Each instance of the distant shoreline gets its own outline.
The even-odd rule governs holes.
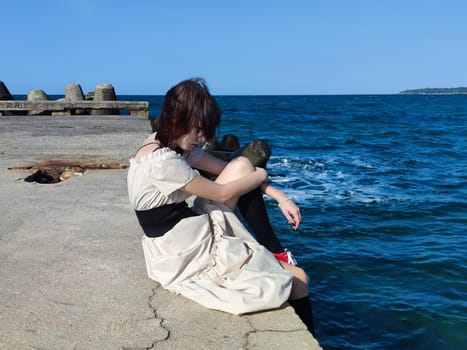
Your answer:
[[[458,87],[456,88],[428,88],[414,89],[401,91],[400,94],[467,94],[467,87]]]

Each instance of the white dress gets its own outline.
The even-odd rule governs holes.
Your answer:
[[[241,314],[280,307],[289,297],[292,284],[292,275],[281,266],[271,253],[254,239],[231,209],[223,204],[197,198],[192,209],[200,215],[183,219],[161,237],[152,238],[143,235],[142,242],[148,275],[152,279],[160,283],[162,287],[191,299],[208,308],[220,310],[235,314]],[[136,210],[146,210],[164,205],[185,201],[190,196],[178,190],[192,180],[197,173],[190,165],[195,165],[203,151],[195,149],[186,156],[182,156],[168,148],[162,148],[139,159],[131,158],[127,181],[130,201]]]

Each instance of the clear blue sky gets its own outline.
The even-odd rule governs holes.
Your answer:
[[[174,84],[186,78],[197,76],[205,77],[213,94],[323,94],[395,93],[409,88],[467,86],[467,1],[463,0],[257,0],[120,0],[2,0],[0,7],[1,52],[0,57],[0,77],[12,94],[25,94],[38,87],[50,94],[63,94],[67,84],[79,83],[85,92],[94,90],[96,85],[104,82],[113,84],[118,94],[163,94]]]

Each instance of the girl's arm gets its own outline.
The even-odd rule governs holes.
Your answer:
[[[299,208],[295,204],[287,195],[278,189],[266,182],[261,183],[261,188],[264,193],[277,201],[278,205],[282,212],[285,217],[295,230],[298,229],[301,222],[301,217]]]
[[[227,162],[212,155],[204,151],[203,152],[203,153],[199,160],[194,164],[190,164],[194,167],[198,169],[203,170],[209,173],[216,175],[220,174],[221,172],[225,167],[227,163]]]
[[[267,172],[261,168],[256,168],[253,172],[240,178],[224,184],[217,183],[197,174],[190,182],[180,189],[182,191],[197,196],[211,200],[224,203],[232,199],[240,196],[251,191],[257,187],[267,179]]]

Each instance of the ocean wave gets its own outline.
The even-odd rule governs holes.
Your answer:
[[[322,159],[318,160],[288,157],[271,157],[268,167],[271,174],[270,178],[271,182],[275,183],[284,190],[300,202],[306,202],[311,199],[322,200],[328,202],[351,201],[365,203],[372,203],[384,201],[394,197],[393,191],[386,185],[379,180],[372,177],[368,177],[364,174],[357,171],[362,168],[371,170],[377,168],[373,164],[358,160],[354,160],[349,163],[350,169],[342,164],[335,166],[338,162],[334,159],[324,160]]]

